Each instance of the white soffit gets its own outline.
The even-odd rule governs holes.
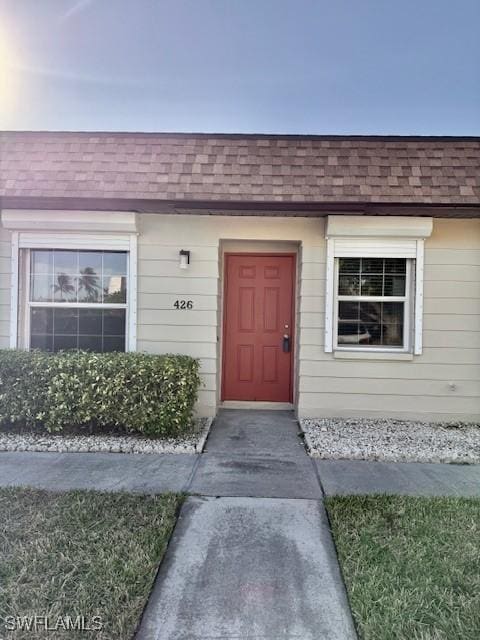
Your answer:
[[[23,231],[40,232],[44,231],[67,232],[76,232],[137,233],[137,217],[135,212],[74,211],[44,210],[26,210],[6,209],[1,212],[2,227],[15,231]]]
[[[368,216],[330,215],[327,220],[326,233],[326,238],[345,237],[384,237],[382,238],[391,237],[417,239],[427,238],[431,235],[433,228],[433,218],[429,217],[387,216]]]

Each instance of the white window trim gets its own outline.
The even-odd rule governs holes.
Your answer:
[[[137,317],[137,233],[119,234],[106,234],[60,233],[56,234],[21,232],[13,231],[12,236],[11,279],[11,311],[10,334],[10,348],[17,348],[20,329],[18,325],[19,315],[19,264],[20,250],[40,248],[51,249],[102,250],[126,251],[128,256],[127,265],[127,305],[103,304],[89,304],[89,307],[108,308],[126,308],[127,318],[125,348],[127,352],[136,351],[137,339],[136,323]],[[29,347],[30,336],[29,329],[29,313],[25,313],[25,320],[22,332],[25,348]],[[25,300],[27,307],[34,306],[58,306],[53,303],[35,303]],[[78,307],[77,303],[62,303],[62,307]],[[30,272],[29,256],[29,251],[26,263],[27,278]]]
[[[335,284],[335,243],[334,239],[329,237],[327,241],[326,270],[326,299],[325,322],[325,352],[329,353],[333,353],[333,345],[334,313],[334,302],[335,294],[334,290]]]
[[[10,304],[10,348],[17,348],[18,332],[19,291],[19,232],[13,231],[11,237],[11,280],[10,285],[11,289]]]
[[[138,239],[138,234],[130,234],[129,241],[130,247],[128,261],[127,302],[127,330],[126,351],[136,351],[137,345],[137,285]]]
[[[407,258],[406,261],[406,271],[405,296],[338,296],[339,271],[338,264],[338,258],[334,259],[334,281],[333,342],[334,352],[343,351],[363,353],[411,353],[412,349],[411,321],[413,308],[412,302],[413,292],[412,280],[413,268],[412,260]],[[404,305],[403,329],[404,339],[403,347],[374,346],[338,345],[338,305],[339,301],[348,301],[349,299],[353,301],[367,301],[402,302]]]
[[[136,212],[94,211],[84,210],[80,211],[64,210],[51,210],[3,209],[1,214],[2,224],[4,228],[16,231],[49,231],[54,233],[61,232],[76,232],[101,233],[105,232],[122,233],[136,233],[138,224]]]
[[[416,355],[421,355],[423,350],[423,311],[424,289],[424,240],[418,240],[416,249],[415,272],[414,312],[414,325],[413,348],[413,353]]]
[[[367,353],[406,354],[406,349],[378,347],[333,347],[336,343],[336,278],[335,261],[337,257],[399,257],[415,259],[415,265],[411,278],[412,283],[409,289],[411,298],[409,320],[413,322],[413,327],[409,324],[408,335],[409,354],[422,355],[423,347],[422,337],[423,333],[424,240],[431,235],[433,227],[433,219],[428,217],[416,217],[384,216],[380,217],[333,215],[327,218],[326,242],[327,246],[326,257],[325,343],[324,349],[326,353],[338,352],[342,354],[349,351],[356,354]],[[364,250],[368,252],[368,256],[363,255]]]

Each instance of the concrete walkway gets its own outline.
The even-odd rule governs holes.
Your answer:
[[[189,491],[210,497],[189,497],[183,508],[137,636],[139,640],[269,639],[274,640],[354,640],[356,636],[330,532],[315,468],[306,455],[293,414],[289,412],[229,410],[219,413]]]
[[[352,640],[356,637],[322,500],[323,495],[378,493],[413,495],[480,495],[480,465],[472,466],[315,460],[307,458],[293,413],[280,411],[246,411],[224,410],[217,417],[203,455],[144,455],[85,453],[0,453],[0,486],[24,485],[57,490],[77,488],[152,493],[183,491],[194,495],[185,501],[137,636],[141,640],[260,640]]]
[[[202,456],[191,487],[193,493],[210,496],[229,496],[321,499],[322,494],[315,470],[305,451],[293,413],[285,411],[250,411],[224,410],[219,413],[207,443],[205,452]]]
[[[480,465],[429,464],[425,463],[403,463],[332,460],[316,460],[315,461],[325,494],[329,495],[376,494],[384,493],[401,495],[420,496],[480,496]]]
[[[91,489],[110,491],[123,491],[146,493],[180,492],[186,491],[190,485],[199,457],[187,454],[161,454],[72,453],[28,452],[0,452],[0,486],[28,486],[50,490]]]
[[[208,496],[222,496],[320,499],[324,493],[330,495],[385,493],[404,495],[451,495],[480,496],[480,465],[460,465],[413,463],[392,463],[360,461],[311,459],[306,456],[293,413],[280,411],[246,411],[224,410],[219,413],[207,443],[206,450],[202,455],[177,454],[50,453],[44,452],[0,452],[0,486],[30,486],[53,490],[90,489],[154,493],[181,491]]]
[[[259,498],[205,498],[193,497],[188,499],[183,508],[137,636],[137,640],[231,640],[352,640],[356,637],[323,505],[320,501]]]

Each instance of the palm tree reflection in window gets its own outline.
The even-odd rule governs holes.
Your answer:
[[[63,273],[59,273],[56,278],[56,282],[53,286],[54,291],[55,295],[55,299],[62,301],[67,301],[72,298],[72,294],[74,297],[75,291],[75,287],[72,282],[71,277]]]
[[[95,270],[91,267],[86,267],[80,270],[80,276],[78,281],[79,289],[79,299],[80,297],[80,291],[83,290],[85,294],[82,298],[83,301],[95,303],[100,301],[101,288],[99,278],[96,274]]]
[[[78,279],[78,285],[79,299],[83,302],[88,302],[93,303],[100,302],[101,290],[100,279],[92,267],[86,267],[80,271],[80,276]],[[63,273],[56,275],[56,281],[53,287],[56,301],[70,302],[76,301],[76,287],[72,277]],[[81,293],[83,289],[84,294]]]

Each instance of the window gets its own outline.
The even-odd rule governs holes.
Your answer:
[[[412,260],[404,258],[383,258],[341,257],[336,259],[336,298],[335,302],[336,348],[407,350],[409,346],[409,331],[411,275]]]
[[[428,217],[399,216],[329,215],[326,223],[325,352],[344,351],[356,351],[354,358],[361,358],[363,352],[367,358],[409,359],[410,355],[421,355],[423,348],[423,311],[424,249],[425,239],[430,237],[433,227],[433,219]],[[389,355],[365,353],[369,351],[387,351]],[[349,354],[338,354],[343,358]]]
[[[30,348],[54,351],[65,349],[85,349],[99,352],[126,351],[128,266],[128,252],[123,251],[44,249],[30,249],[28,257],[29,269],[27,319]]]

